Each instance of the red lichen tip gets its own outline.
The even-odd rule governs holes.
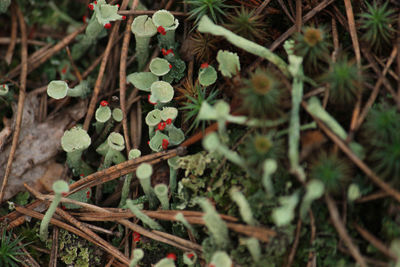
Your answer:
[[[118,9],[121,7],[119,6],[121,5],[117,4]]]
[[[163,48],[162,47],[161,51],[164,56],[168,55],[167,54],[167,51]]]
[[[132,235],[134,243],[135,242],[139,242],[141,238],[140,234],[136,232],[133,232]]]
[[[169,68],[172,69],[172,65],[170,64],[169,63]]]
[[[155,104],[157,103],[151,102],[150,98],[151,96],[149,93],[148,98],[148,102],[153,105],[157,105]]]
[[[160,34],[165,35],[166,33],[165,28],[163,26],[159,26],[157,29],[157,30]]]
[[[66,210],[66,207],[64,205],[60,207],[63,208],[61,209]]]
[[[94,8],[93,4],[89,4],[88,7],[90,10],[93,10]]]
[[[167,258],[171,259],[175,261],[176,261],[177,258],[175,254],[173,253],[169,253],[167,256]],[[166,140],[165,138],[164,140]]]
[[[93,3],[97,5],[97,1],[93,1],[95,2]]]
[[[148,146],[150,143],[150,141],[147,141]]]
[[[67,192],[63,192],[60,194],[64,197],[68,195],[68,193]]]
[[[126,20],[126,16],[122,16],[122,20]]]
[[[66,66],[63,66],[65,67],[61,70],[62,74],[65,74],[67,70],[67,66],[68,68],[67,64]]]
[[[104,107],[109,105],[110,104],[106,101],[104,100],[100,102],[100,105]]]
[[[209,67],[209,64],[206,62],[201,64],[201,69],[203,69]]]
[[[168,148],[169,142],[167,139],[163,139],[162,142],[162,148],[165,150]]]
[[[90,191],[87,191],[86,198],[89,199],[90,197]]]
[[[174,53],[172,49],[168,49],[167,51],[167,55],[171,53],[174,55]]]
[[[166,126],[166,122],[160,122],[158,125],[157,129],[162,131],[163,130],[164,130]]]
[[[4,83],[2,86],[5,90],[6,86]]]
[[[169,125],[172,123],[172,119],[170,118],[166,120],[166,124]]]
[[[187,257],[190,259],[195,255],[193,253],[189,253],[188,255],[187,253]]]
[[[87,17],[84,15],[82,18],[83,23],[86,23]]]
[[[110,29],[111,27],[111,23],[106,23],[104,26],[105,29]]]

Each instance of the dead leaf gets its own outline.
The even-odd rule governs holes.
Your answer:
[[[25,190],[22,184],[26,183],[33,185],[45,174],[49,166],[53,163],[53,159],[60,151],[60,141],[66,126],[83,117],[85,112],[85,108],[82,101],[75,105],[64,110],[55,116],[41,123],[37,123],[35,116],[39,107],[39,102],[37,97],[28,95],[25,102],[18,146],[15,154],[10,177],[9,177],[3,200],[7,200],[19,192]],[[0,154],[0,184],[3,179],[8,158],[12,144],[8,143]],[[13,128],[14,128],[16,113],[14,108]]]

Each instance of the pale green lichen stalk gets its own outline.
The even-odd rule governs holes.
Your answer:
[[[203,217],[205,224],[207,228],[211,234],[218,248],[222,249],[226,249],[229,245],[230,241],[229,238],[227,225],[225,223],[208,200],[204,198],[199,198],[197,201],[201,207],[204,213],[205,213]]]
[[[155,12],[152,17],[153,22],[157,29],[160,33],[160,37],[161,47],[169,49],[170,48],[174,48],[175,42],[175,31],[179,25],[179,21],[176,19],[174,17],[169,11],[165,10],[160,10],[156,12]]]
[[[271,176],[277,169],[277,164],[276,160],[272,159],[266,159],[263,164],[263,173],[262,182],[265,189],[268,197],[272,197],[274,194],[274,189]]]
[[[306,193],[304,197],[303,198],[302,203],[300,207],[300,217],[304,220],[306,219],[307,215],[307,213],[309,210],[313,201],[319,198],[324,194],[325,188],[325,187],[322,181],[314,179],[314,180],[309,181],[306,187]]]
[[[133,176],[132,173],[130,173],[125,176],[125,178],[124,183],[121,192],[121,198],[119,206],[121,208],[125,205],[130,191],[130,186],[132,179]],[[128,158],[130,160],[137,158],[141,156],[141,151],[137,149],[133,149],[129,151]]]
[[[0,85],[0,96],[4,96],[8,94],[9,90],[9,88],[7,84],[4,84]]]
[[[259,241],[255,238],[253,237],[251,238],[247,238],[243,240],[243,241],[250,253],[254,261],[254,262],[258,262],[260,260],[261,256],[261,249]]]
[[[138,65],[138,70],[141,71],[146,64],[149,57],[149,46],[152,35],[153,36],[158,32],[151,18],[146,15],[142,15],[135,18],[131,26],[131,32],[135,35],[136,45],[136,54]]]
[[[176,184],[177,178],[177,171],[179,168],[179,157],[177,156],[172,158],[171,158],[167,161],[168,163],[170,172],[169,185],[171,193],[174,193],[176,189],[177,183]]]
[[[168,190],[168,189],[167,185],[163,184],[158,184],[154,187],[154,191],[161,204],[163,210],[168,210],[169,208]]]
[[[163,228],[158,223],[142,212],[140,210],[136,205],[134,205],[131,199],[128,199],[126,202],[127,206],[136,217],[140,220],[146,225],[152,229],[157,230],[163,230]]]
[[[278,56],[272,52],[268,49],[264,47],[235,34],[228,30],[220,26],[215,25],[205,14],[200,20],[198,30],[203,33],[209,33],[213,35],[226,37],[225,38],[234,45],[250,53],[261,57],[266,59],[274,64],[287,76],[289,76],[289,73],[287,69],[287,64]]]
[[[79,127],[74,127],[66,131],[61,139],[61,145],[64,151],[67,152],[67,162],[68,166],[72,169],[74,175],[79,175],[82,167],[83,162],[81,158],[83,151],[89,147],[91,143],[90,137],[85,130]]]
[[[197,232],[189,223],[181,212],[180,212],[175,215],[175,219],[183,224],[196,238],[198,236]]]
[[[149,203],[151,208],[155,208],[156,207],[158,202],[152,187],[151,186],[151,176],[153,172],[152,166],[150,164],[146,163],[141,163],[143,164],[140,164],[136,171],[136,175],[138,179],[145,194],[149,200]]]
[[[173,260],[169,258],[164,258],[162,259],[153,266],[155,267],[175,267],[175,264]]]
[[[229,150],[229,148],[227,147],[222,143],[220,141],[217,134],[215,133],[209,133],[203,140],[203,146],[207,151],[212,152],[217,152],[224,156],[230,161],[234,163],[243,168],[245,168],[245,161],[241,158],[237,152]]]
[[[40,238],[42,241],[46,241],[48,237],[48,226],[51,219],[56,210],[57,207],[62,198],[62,194],[67,193],[69,192],[69,188],[68,184],[64,181],[63,180],[59,180],[55,182],[54,182],[52,187],[55,194],[53,200],[48,209],[42,220],[40,227]]]
[[[236,188],[232,188],[229,193],[232,200],[238,205],[240,214],[243,220],[248,224],[254,226],[258,224],[258,222],[254,219],[251,208],[248,202],[243,194]]]
[[[75,97],[79,97],[83,98],[87,96],[87,95],[90,91],[90,89],[87,81],[81,81],[81,83],[75,87],[73,89],[68,87],[67,83],[64,81],[59,80],[55,80],[50,82],[47,88],[47,95],[55,99],[62,99],[66,97],[66,96]]]
[[[119,164],[127,160],[126,159],[125,156],[120,152],[125,149],[125,144],[123,136],[118,133],[114,132],[109,135],[109,136],[105,142],[96,149],[97,150],[95,151],[104,156],[104,160],[101,169],[104,169],[110,167],[113,163],[115,164]]]
[[[212,265],[220,267],[231,267],[232,265],[232,261],[226,252],[222,251],[218,251],[214,253],[211,259],[210,265]]]
[[[289,157],[291,171],[296,174],[301,181],[305,181],[305,174],[303,169],[299,163],[299,151],[300,129],[300,105],[302,100],[303,94],[303,81],[304,77],[302,64],[303,58],[293,55],[289,54],[292,51],[288,51],[289,59],[290,64],[288,69],[293,78],[292,85],[292,105],[290,121],[289,128],[289,149],[288,153]]]
[[[320,100],[316,97],[312,97],[308,102],[307,111],[313,116],[319,119],[325,124],[339,137],[343,140],[347,140],[347,133],[342,127],[322,106]],[[359,144],[353,141],[348,145],[356,154],[356,155],[362,159],[365,157],[364,148]]]
[[[185,264],[190,267],[194,267],[196,265],[197,259],[198,258],[196,253],[193,251],[188,251],[190,252],[185,252],[183,255],[183,260],[184,264]]]
[[[136,249],[134,249],[132,254],[133,256],[131,261],[129,265],[129,267],[136,267],[140,261],[144,256],[144,251],[142,249],[138,248]]]

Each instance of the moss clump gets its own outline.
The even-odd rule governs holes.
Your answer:
[[[312,164],[310,172],[310,178],[313,179],[321,180],[324,184],[327,192],[336,193],[340,192],[346,182],[350,176],[351,171],[350,167],[346,161],[333,154],[329,154],[322,152]]]
[[[280,84],[276,78],[270,73],[262,69],[258,69],[253,73],[251,74],[249,79],[245,80],[244,83],[245,87],[241,91],[243,98],[243,106],[244,110],[248,112],[251,117],[255,117],[264,118],[272,115],[277,113],[279,107],[281,95]]]

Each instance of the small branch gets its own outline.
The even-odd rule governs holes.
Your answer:
[[[5,61],[6,61],[8,65],[10,65],[13,55],[15,47],[17,40],[17,32],[18,28],[17,17],[18,15],[16,11],[16,3],[13,2],[11,5],[11,14],[12,12],[11,19],[11,34],[10,41],[5,57]]]
[[[11,148],[6,167],[5,172],[0,190],[0,204],[3,198],[5,189],[7,185],[9,175],[11,174],[12,165],[18,142],[21,129],[22,118],[25,99],[26,93],[26,83],[28,71],[28,66],[27,59],[28,61],[27,40],[27,35],[26,26],[23,15],[21,11],[17,5],[15,5],[16,14],[17,14],[20,27],[22,44],[21,55],[21,63],[22,67],[21,71],[20,80],[19,96],[18,101],[17,114],[14,133],[13,136]]]
[[[302,224],[302,223],[301,219],[299,219],[297,224],[295,240],[294,239],[293,245],[288,258],[288,262],[286,266],[287,267],[288,267],[292,266],[296,253],[299,242],[300,235]]]
[[[122,121],[123,131],[126,147],[127,155],[131,149],[131,145],[129,137],[127,120],[126,97],[126,71],[128,51],[130,41],[131,31],[131,25],[133,21],[134,17],[130,16],[127,22],[126,27],[124,34],[124,37],[121,49],[120,64],[119,78],[120,94],[120,106],[123,113],[123,119]],[[131,8],[131,12],[135,9],[138,4],[138,0],[135,0]]]
[[[394,189],[388,184],[385,182],[374,172],[360,159],[358,157],[340,138],[336,135],[324,124],[321,121],[310,114],[307,108],[307,104],[303,100],[302,104],[308,113],[313,117],[314,121],[316,121],[318,125],[333,142],[348,156],[350,160],[362,170],[371,180],[375,184],[399,202],[400,202],[400,192]]]
[[[342,240],[343,240],[349,250],[349,251],[357,263],[362,267],[367,267],[367,265],[363,257],[360,253],[358,248],[352,241],[346,230],[346,229],[341,220],[336,205],[329,195],[325,193],[325,199],[333,224]]]
[[[354,224],[354,226],[357,231],[363,238],[369,242],[376,248],[386,256],[392,259],[392,260],[397,261],[398,256],[392,253],[389,248],[387,248],[383,242],[374,236],[369,232],[368,231],[357,224]]]

